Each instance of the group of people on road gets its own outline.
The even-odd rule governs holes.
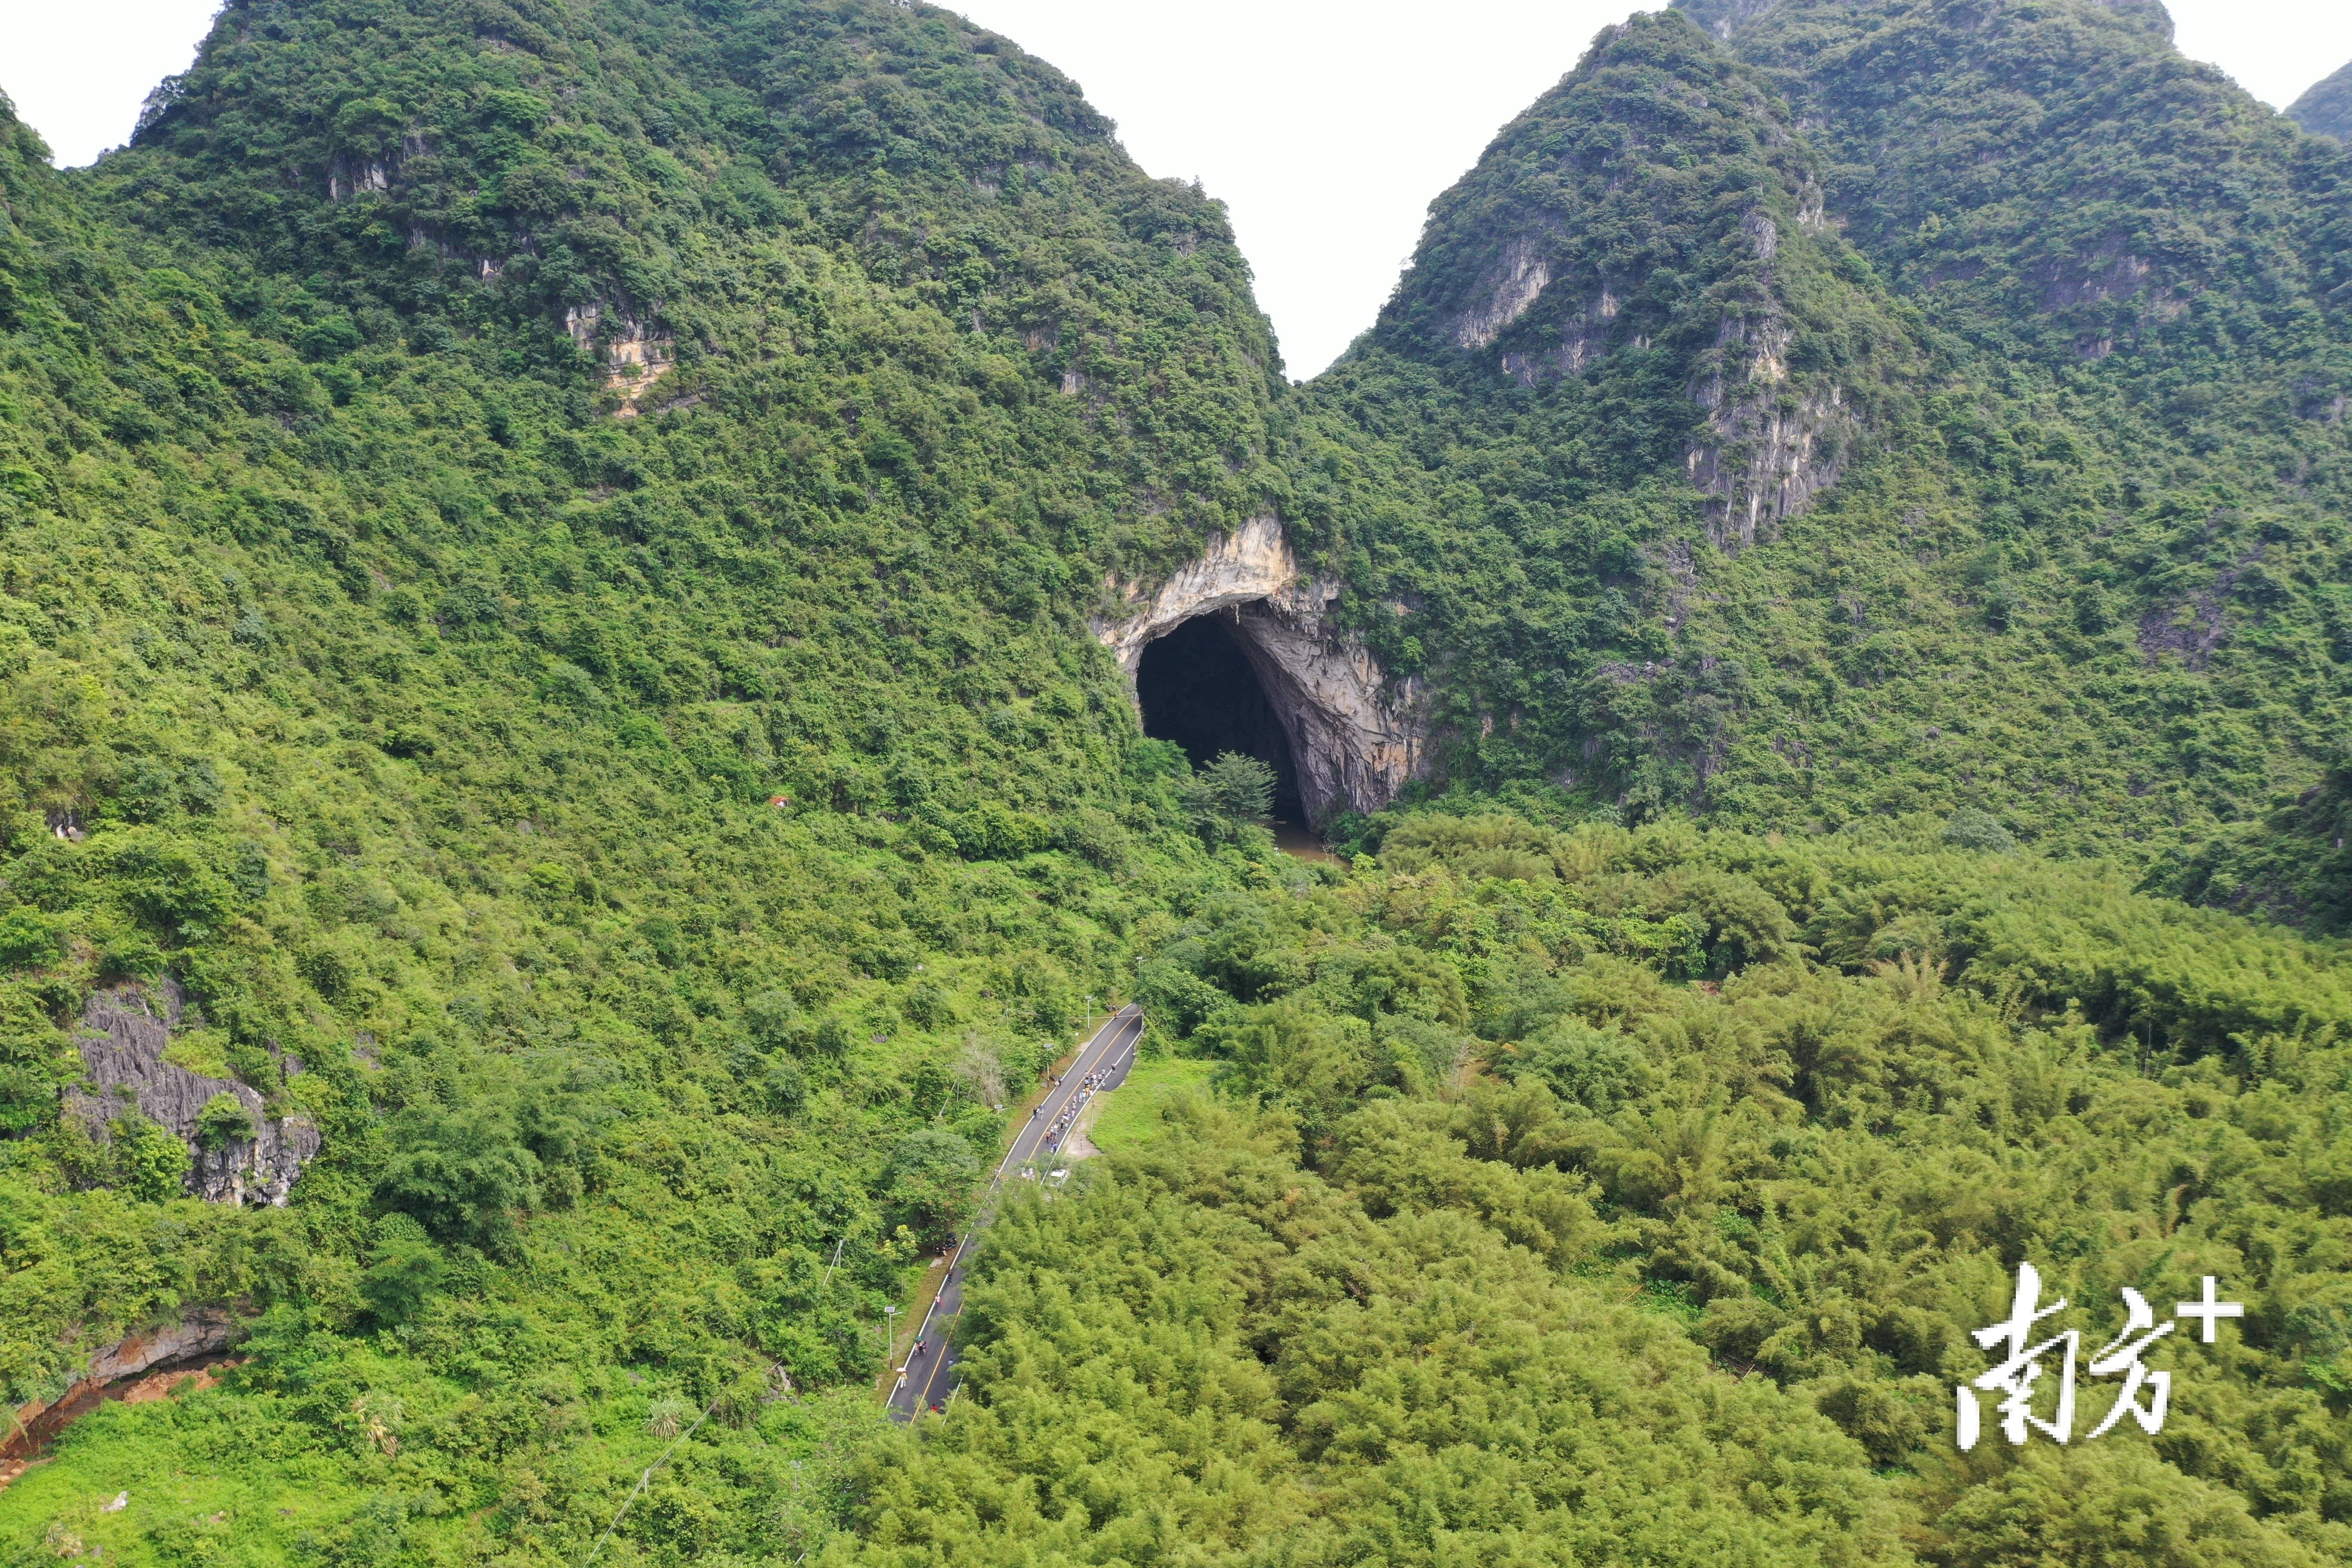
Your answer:
[[[1100,1089],[1109,1075],[1108,1069],[1098,1069],[1081,1078],[1077,1093],[1066,1101],[1052,1123],[1047,1127],[1042,1147],[1056,1148],[1067,1130],[1096,1091]],[[1041,1116],[1045,1107],[1042,1102],[1033,1112],[1033,1119]]]

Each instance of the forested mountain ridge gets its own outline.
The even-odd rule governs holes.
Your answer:
[[[792,25],[759,44],[779,72],[775,115],[748,112],[692,15],[622,6],[504,10],[238,5],[132,149],[67,176],[12,117],[0,153],[0,521],[5,524],[6,1033],[8,1397],[44,1400],[125,1330],[224,1301],[260,1316],[270,1381],[230,1415],[275,1430],[247,1484],[300,1492],[297,1517],[236,1547],[391,1562],[422,1526],[364,1476],[299,1488],[286,1470],[342,1424],[488,1499],[516,1447],[480,1426],[520,1423],[539,1459],[518,1526],[593,1514],[680,1400],[728,1395],[749,1468],[694,1507],[793,1536],[830,1518],[824,1498],[776,1513],[805,1442],[745,1433],[770,1380],[854,1384],[885,1352],[874,1330],[911,1258],[954,1226],[1002,1106],[1126,967],[1120,933],[1212,860],[1162,753],[1137,753],[1126,693],[1081,620],[1100,575],[1179,553],[1260,508],[1274,351],[1216,206],[1134,170],[1058,76],[943,14],[879,5],[714,12]],[[192,1158],[239,1148],[245,1111],[183,1131],[100,1100],[97,1125],[64,1094],[89,1069],[76,1031],[98,996],[175,1017],[164,1066],[324,1132],[290,1209],[247,1214],[174,1198]],[[378,1331],[439,1347],[374,1368]],[[738,148],[712,103],[758,125]],[[826,1407],[773,1412],[804,1435]]]
[[[2132,890],[2151,867],[2180,887],[2328,924],[2339,730],[2338,159],[2168,51],[2146,19],[2069,0],[1635,17],[1443,198],[1412,277],[1347,363],[1287,388],[1221,209],[1150,179],[1070,83],[941,10],[768,0],[248,0],[223,16],[134,143],[87,172],[47,168],[13,119],[0,142],[0,1382],[47,1400],[126,1331],[220,1321],[243,1363],[219,1386],[105,1406],[0,1492],[0,1553],[12,1561],[2306,1563],[2352,1561],[2340,945]],[[1131,692],[1089,621],[1212,537],[1272,517],[1330,588],[1329,624],[1424,679],[1446,730],[1438,797],[1341,825],[1347,866],[1281,856],[1263,808],[1139,731]],[[865,1397],[1036,1071],[1111,996],[1154,1020],[1150,1048],[1206,1058],[1214,1099],[1179,1106],[1150,1147],[1013,1206],[973,1279],[969,1384],[949,1418],[893,1436]],[[2023,110],[1994,77],[2148,109],[2120,178],[2169,247],[2043,320],[2000,204],[1938,220],[1874,69],[1939,84],[1910,94],[1966,149],[2031,162]],[[2123,1285],[2167,1305],[2220,1276],[2248,1310],[2154,1358],[2178,1377],[2172,1423],[2063,1449],[1952,1446],[1953,1393],[2021,1260],[2102,1343]],[[254,1131],[238,1094],[187,1128],[91,1092],[94,1022],[152,1010],[162,1069],[239,1090],[323,1136],[282,1209],[182,1194]]]
[[[2263,649],[2212,688],[2241,724],[2192,736],[2172,726],[2189,772],[2208,772],[2254,735],[2295,745],[2308,763],[2339,762],[2341,721],[2324,692],[2290,674],[2291,664],[2345,658],[2333,543],[2307,525],[2343,513],[2341,435],[2352,361],[2345,342],[2348,303],[2347,166],[2326,142],[2299,138],[2213,69],[2179,58],[2161,6],[2116,5],[2116,21],[2002,12],[1989,27],[1954,27],[1933,8],[1770,7],[1734,36],[1734,48],[1772,70],[1849,171],[1848,233],[1937,323],[2012,362],[2023,352],[2049,365],[2069,416],[2120,458],[2142,519],[2178,518],[2158,561],[2146,523],[2091,550],[2084,571],[2100,593],[2140,587],[2137,642],[2151,658],[2176,652],[2193,668],[2232,638]],[[2157,883],[2189,894],[2332,923],[2351,865],[2336,858],[2337,833],[2319,831],[2283,856],[2263,848],[2286,821],[2310,822],[2323,780],[2307,771],[2267,803],[2297,809],[2261,822],[2251,787],[2216,813],[2229,822],[2215,843],[2157,871]],[[2281,711],[2281,697],[2322,722],[2300,731]]]
[[[493,333],[504,352],[566,364],[559,323],[585,349],[677,359],[664,398],[686,397],[713,356],[751,367],[777,354],[778,283],[746,244],[779,233],[852,258],[862,273],[954,323],[970,344],[1085,391],[1055,440],[1122,479],[1120,490],[1049,504],[1119,515],[1165,550],[1192,545],[1150,528],[1231,526],[1263,506],[1265,408],[1279,366],[1221,210],[1179,184],[1142,177],[1066,79],[1007,42],[938,15],[863,7],[589,8],[350,4],[231,6],[192,71],[160,89],[134,145],[92,172],[93,195],[165,244],[225,249],[224,265],[281,281],[265,306],[311,357],[328,361],[393,334]],[[926,447],[937,436],[877,431],[885,468],[909,439]]]
[[[2042,845],[2126,855],[2179,886],[2174,862],[2318,784],[2342,733],[2347,647],[2341,636],[2345,163],[2129,16],[2095,5],[1790,5],[1738,8],[1726,46],[1666,14],[1615,28],[1437,205],[1421,251],[1380,326],[1308,394],[1297,515],[1361,593],[1353,608],[1370,643],[1401,666],[1440,668],[1466,778],[1549,777],[1641,812],[1692,801],[1738,820],[1833,822],[1906,801],[1982,807]],[[2211,895],[2301,916],[2327,898],[2304,879],[2212,880]],[[1761,519],[1756,548],[1725,517]]]
[[[2348,65],[2307,89],[2286,111],[2288,115],[2311,134],[2333,136],[2340,142],[2352,136],[2352,65]]]

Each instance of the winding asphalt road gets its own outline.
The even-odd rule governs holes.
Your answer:
[[[1035,1179],[1049,1179],[1055,1162],[1078,1114],[1094,1094],[1118,1088],[1131,1068],[1144,1024],[1141,1009],[1131,1005],[1118,1010],[1079,1051],[1070,1068],[1050,1089],[1036,1111],[1019,1130],[1005,1158],[992,1179],[973,1223],[949,1259],[948,1272],[918,1331],[917,1346],[896,1381],[889,1405],[893,1419],[909,1422],[927,1409],[943,1409],[954,1388],[957,1354],[952,1342],[961,1310],[967,1265],[994,1213],[1003,1184],[1027,1170]]]

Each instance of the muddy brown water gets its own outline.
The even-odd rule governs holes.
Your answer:
[[[1296,858],[1308,861],[1340,866],[1347,864],[1342,858],[1327,848],[1312,830],[1291,822],[1276,819],[1270,824],[1277,848]]]

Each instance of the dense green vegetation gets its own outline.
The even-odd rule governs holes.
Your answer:
[[[2352,1112],[2352,984],[2336,951],[2129,892],[2115,875],[1965,848],[1966,823],[1800,842],[1659,827],[1556,831],[1486,815],[1406,818],[1347,877],[1268,896],[1222,895],[1150,939],[1144,993],[1169,1016],[1193,993],[1218,998],[1191,1035],[1228,1098],[1177,1103],[1156,1139],[1109,1158],[1082,1194],[1030,1205],[999,1226],[974,1277],[970,1398],[940,1430],[895,1438],[869,1458],[844,1562],[1135,1563],[1183,1550],[1198,1562],[2315,1563],[2352,1556],[2352,1301],[2345,1121]],[[2163,1433],[2082,1439],[2112,1394],[2088,1381],[2074,1446],[1953,1452],[1951,1390],[1986,1364],[1968,1332],[2004,1316],[2018,1261],[2034,1259],[2095,1347],[2121,1324],[2120,1285],[2169,1305],[2213,1272],[2248,1304],[2242,1333],[2213,1345],[2169,1340],[2174,1400]]]
[[[124,152],[67,175],[0,110],[0,1391],[46,1400],[121,1334],[205,1308],[238,1320],[242,1364],[215,1387],[90,1415],[0,1494],[0,1559],[317,1564],[576,1563],[656,1460],[602,1562],[2312,1563],[2352,1560],[2349,973],[2330,932],[2347,925],[2346,157],[2171,52],[2144,5],[1803,0],[1643,16],[1614,30],[1449,194],[1382,321],[1330,376],[1289,389],[1219,206],[1137,170],[1065,78],[946,12],[874,0],[237,0]],[[1088,617],[1216,532],[1269,510],[1344,587],[1338,621],[1430,690],[1443,773],[1402,809],[1339,825],[1351,868],[1274,853],[1265,768],[1147,741]],[[947,1421],[894,1433],[867,1400],[892,1305],[962,1223],[1005,1122],[1086,1011],[1130,995],[1150,1009],[1153,1052],[1072,1189],[1013,1201],[973,1279],[968,1389]],[[2104,1343],[2126,1284],[2167,1305],[2218,1274],[2248,1317],[2155,1354],[2179,1379],[2165,1433],[1958,1456],[1946,1423],[2025,1259]],[[179,1196],[189,1165],[250,1130],[235,1097],[213,1096],[187,1143],[126,1110],[95,1129],[67,1103],[93,996],[181,1002],[169,1057],[324,1133],[287,1208],[239,1210]]]
[[[236,5],[136,148],[68,180],[12,119],[0,151],[0,501],[5,773],[5,1308],[0,1373],[12,1402],[53,1394],[95,1346],[184,1305],[232,1300],[261,1316],[241,1386],[193,1403],[179,1453],[233,1444],[245,1468],[181,1511],[301,1489],[292,1523],[258,1506],[176,1548],[172,1508],[111,1521],[154,1550],[390,1562],[395,1542],[520,1541],[576,1556],[671,1405],[705,1405],[750,1458],[685,1469],[691,1531],[801,1531],[772,1509],[824,1424],[759,1414],[770,1380],[856,1384],[880,1362],[879,1317],[918,1252],[956,1222],[999,1115],[1125,969],[1125,933],[1231,835],[1175,757],[1137,746],[1115,671],[1082,631],[1070,587],[1251,509],[1272,351],[1216,207],[1136,174],[1058,76],[960,24],[879,5],[837,10],[772,79],[774,37],[706,33],[683,12],[519,16],[410,7]],[[95,1143],[58,1096],[82,1070],[67,1031],[93,989],[173,983],[191,1001],[173,1059],[249,1083],[326,1132],[291,1210],[242,1215],[167,1197],[186,1158],[131,1115]],[[590,291],[676,341],[656,388],[615,387],[553,312]],[[100,1468],[157,1474],[153,1414]],[[396,148],[399,177],[353,196],[352,159]],[[528,167],[574,182],[542,210],[515,205]],[[13,1489],[11,1510],[53,1510],[70,1470]],[[639,250],[594,261],[590,240],[619,211]],[[730,58],[776,110],[745,115]]]
[[[1162,1110],[1188,1092],[1205,1089],[1214,1064],[1203,1058],[1174,1055],[1138,1060],[1117,1093],[1101,1098],[1099,1112],[1086,1124],[1087,1137],[1099,1151],[1122,1151],[1160,1139],[1167,1129]]]
[[[1984,810],[2043,848],[2117,855],[2179,886],[2176,866],[2318,784],[2345,732],[2345,163],[2132,17],[2088,4],[1989,6],[1788,0],[1717,43],[1675,15],[1635,16],[1516,122],[1436,207],[1415,261],[1377,329],[1308,393],[1296,464],[1301,531],[1353,585],[1356,623],[1394,665],[1436,672],[1458,778],[1549,777],[1633,816],[1690,804],[1756,826],[1839,822],[1919,805]],[[1742,389],[1753,405],[1816,431],[1809,462],[1836,487],[1744,550],[1733,515],[1691,493],[1686,452],[1763,450],[1753,426],[1713,433],[1698,395]],[[2297,917],[2336,895],[2304,881],[2215,887],[2221,899]],[[1468,319],[1518,296],[1538,261],[1551,281],[1488,342],[1463,347]]]
[[[2328,135],[2341,141],[2352,139],[2352,65],[2348,65],[2310,88],[2285,112],[2305,131],[2316,135]]]

